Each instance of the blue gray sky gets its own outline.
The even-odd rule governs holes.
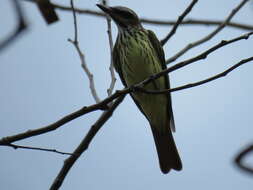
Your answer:
[[[211,190],[215,189],[250,190],[253,185],[252,177],[240,172],[232,163],[235,154],[253,140],[252,118],[252,104],[253,91],[251,83],[252,78],[253,62],[244,65],[226,77],[202,86],[172,93],[175,120],[177,132],[173,134],[183,162],[183,170],[179,172],[173,171],[167,175],[163,175],[160,171],[155,148],[149,124],[128,96],[111,118],[96,135],[89,148],[76,163],[69,173],[62,186],[61,190],[74,189],[120,189],[124,190],[135,189],[200,189]],[[80,66],[80,61],[73,45],[68,42],[67,38],[73,38],[73,18],[70,12],[57,11],[60,17],[60,22],[47,26],[33,3],[23,2],[23,6],[29,27],[22,37],[0,54],[0,137],[8,136],[47,125],[80,108],[94,103],[89,90],[87,78]],[[66,156],[46,152],[27,150],[15,150],[8,147],[0,147],[0,189],[16,190],[21,189],[32,189],[41,190],[48,189],[62,166]],[[108,40],[106,32],[107,28],[105,19],[84,15],[78,15],[79,40],[81,48],[85,54],[88,66],[95,76],[95,84],[101,99],[106,98],[106,91],[110,82],[110,74],[108,70],[110,60]],[[220,49],[212,54],[206,59],[174,72],[170,76],[173,87],[200,80],[216,74],[245,58],[252,56],[253,40],[249,39],[235,43]],[[51,148],[68,152],[72,152],[102,112],[98,111],[75,120],[50,133],[17,142],[17,144]],[[189,4],[190,0],[178,1],[121,1],[111,0],[109,4],[127,6],[136,11],[140,17],[175,20]],[[240,1],[220,0],[201,0],[197,4],[187,18],[216,19],[223,20]],[[184,26],[179,28],[176,34],[164,47],[165,53],[168,58],[189,43],[203,37],[215,28],[210,26]],[[226,28],[210,41],[190,51],[183,56],[178,61],[192,57],[222,40],[230,39],[247,32],[236,29]],[[10,1],[2,0],[0,4],[0,17],[2,21],[0,32],[1,39],[10,32],[15,23]],[[253,25],[253,11],[252,4],[248,4],[232,20]],[[152,29],[160,39],[166,35],[171,27],[144,25],[145,28]],[[75,2],[79,7],[99,10],[95,5],[98,1],[79,1]],[[117,27],[113,24],[113,39],[117,34]],[[123,89],[122,84],[117,80],[116,89]],[[55,1],[67,5],[69,1]],[[252,158],[247,162],[253,164]]]

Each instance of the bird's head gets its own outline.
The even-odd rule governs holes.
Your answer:
[[[106,5],[97,4],[98,7],[104,12],[108,14],[112,18],[119,28],[124,30],[124,29],[128,28],[137,27],[141,27],[141,24],[139,19],[136,13],[132,10],[126,7],[118,6],[112,7],[104,6]]]

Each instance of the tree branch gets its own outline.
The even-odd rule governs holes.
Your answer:
[[[211,26],[221,25],[224,21],[215,20],[197,19],[188,19],[186,20],[181,22],[180,25],[213,25]],[[144,18],[140,18],[141,22],[145,24],[157,25],[166,26],[171,25],[175,25],[177,21],[171,20],[164,20]],[[75,12],[81,14],[91,15],[92,16],[103,17],[107,16],[105,14],[101,12],[88,9],[75,8]],[[244,30],[248,30],[252,31],[253,30],[253,26],[251,25],[243,24],[235,22],[229,22],[228,21],[227,26]],[[63,11],[72,11],[72,8],[67,6],[61,5],[55,3],[51,3],[54,7]],[[25,1],[34,3],[36,1],[34,0],[22,0]]]
[[[142,91],[145,93],[157,94],[158,93],[166,93],[185,89],[201,85],[225,76],[243,64],[253,60],[253,57],[242,60],[233,66],[223,72],[199,82],[188,84],[178,87],[157,92],[158,91],[147,91],[141,87],[160,77],[190,64],[199,60],[204,59],[210,54],[220,48],[231,43],[244,39],[248,39],[253,32],[251,32],[233,39],[227,41],[223,40],[223,41],[200,54],[190,59],[181,62],[156,74],[133,86],[116,92],[112,94],[115,83],[115,78],[111,59],[110,69],[112,81],[108,90],[108,95],[109,97],[100,102],[96,92],[92,74],[90,72],[87,67],[84,54],[81,52],[78,41],[78,37],[76,17],[76,12],[101,16],[105,16],[104,14],[93,11],[74,8],[73,0],[71,0],[71,7],[66,7],[54,4],[52,5],[56,8],[59,8],[63,10],[72,10],[74,19],[74,25],[75,33],[74,40],[68,39],[75,47],[79,55],[83,68],[88,76],[90,82],[90,86],[93,96],[97,103],[88,107],[85,107],[71,114],[64,117],[58,121],[48,126],[7,137],[0,139],[0,145],[12,147],[16,149],[19,148],[55,152],[55,153],[72,155],[67,159],[66,159],[63,166],[58,175],[55,179],[50,189],[52,190],[59,189],[68,173],[82,153],[87,150],[89,145],[97,133],[111,116],[118,106],[123,100],[126,94],[136,91]],[[12,144],[12,142],[49,132],[55,130],[61,126],[83,115],[96,110],[103,110],[106,109],[95,123],[91,127],[88,133],[73,153],[67,153],[51,149],[23,146]],[[220,23],[219,27],[207,36],[193,43],[189,49],[182,53],[183,54],[190,49],[210,39],[214,36],[226,26],[231,25],[230,21],[236,13],[248,0],[244,0],[233,10],[225,21]],[[183,21],[183,19],[190,11],[197,1],[198,0],[193,0],[191,4],[178,19],[170,32],[162,42],[164,45],[176,31],[177,27],[181,24],[193,24],[194,20]],[[13,0],[17,9],[19,17],[19,26],[15,34],[1,44],[0,49],[3,48],[19,34],[26,26],[17,0]],[[253,144],[239,154],[235,160],[240,168],[252,174],[253,173],[253,169],[242,164],[241,161],[249,152],[253,151]],[[111,25],[110,21],[107,17],[108,32],[111,56],[112,54],[112,48]],[[236,23],[232,26],[245,29],[253,26],[241,25]],[[214,21],[207,21],[201,24],[218,24]],[[162,21],[146,21],[148,23],[157,23]],[[26,0],[32,2],[37,2],[34,0]],[[195,25],[197,22],[195,19]]]
[[[46,24],[51,24],[59,20],[59,19],[54,9],[55,9],[54,5],[51,4],[50,0],[36,0],[36,2],[41,14],[46,22],[48,23]]]
[[[85,60],[85,56],[82,52],[79,46],[78,37],[77,20],[75,11],[74,7],[73,0],[71,0],[71,6],[73,11],[74,25],[74,32],[75,30],[74,40],[68,39],[68,41],[72,43],[76,49],[80,58],[81,64],[81,65],[87,76],[89,80],[89,84],[91,92],[92,95],[96,103],[100,102],[100,100],[97,94],[96,87],[95,89],[94,77],[92,73],[90,71],[87,65]]]
[[[243,159],[244,160],[246,156],[248,156],[250,152],[253,152],[253,144],[251,145],[250,145],[237,154],[237,155],[234,160],[234,162],[236,165],[237,166],[243,171],[248,173],[249,174],[253,175],[253,168],[252,166],[248,166],[243,163]]]
[[[32,130],[30,130],[26,131],[26,132],[11,136],[4,137],[1,139],[0,140],[0,146],[3,145],[9,144],[13,142],[28,138],[34,136],[40,135],[57,129],[63,125],[85,114],[92,112],[92,111],[105,109],[106,107],[105,105],[115,99],[113,95],[112,97],[107,99],[107,100],[102,102],[88,107],[84,107],[62,118],[54,123],[51,124],[47,126]]]
[[[209,49],[198,55],[190,59],[180,62],[177,64],[164,70],[161,72],[154,75],[135,85],[131,87],[123,89],[124,90],[118,90],[110,96],[106,98],[100,102],[96,104],[94,104],[88,107],[84,107],[62,118],[54,123],[44,127],[33,130],[29,130],[26,132],[11,136],[3,137],[0,141],[0,146],[12,143],[16,141],[49,132],[57,129],[63,125],[79,117],[96,110],[102,110],[108,108],[107,104],[111,102],[115,99],[123,95],[125,95],[136,90],[138,90],[138,88],[142,87],[152,81],[170,72],[171,72],[188,65],[199,60],[204,59],[211,53],[224,46],[244,39],[248,39],[252,34],[253,36],[253,32],[250,32],[230,40],[226,41],[224,40]]]
[[[16,149],[23,149],[36,150],[50,152],[56,153],[64,155],[72,155],[72,153],[70,153],[59,151],[55,149],[40,148],[38,147],[24,146],[12,144],[7,144],[3,146],[8,146],[13,148]]]
[[[16,0],[12,0],[12,1],[15,11],[18,22],[18,24],[16,26],[14,31],[5,39],[0,43],[0,51],[7,47],[9,45],[16,40],[27,27],[23,13],[23,11],[20,5],[20,2]]]
[[[110,52],[111,58],[110,56],[110,61],[111,59],[109,69],[111,77],[111,82],[109,88],[108,87],[107,92],[108,96],[112,95],[112,93],[116,83],[116,79],[114,70],[113,61],[113,42],[111,28],[111,19],[109,15],[106,15],[107,27],[107,31],[109,42]],[[105,0],[103,0],[102,4],[106,5],[109,3]]]
[[[251,61],[253,61],[253,57],[249,57],[249,58],[244,59],[237,63],[231,67],[220,73],[216,75],[200,81],[199,82],[191,83],[181,86],[169,89],[160,90],[160,91],[155,90],[155,91],[149,90],[143,89],[145,88],[138,87],[134,90],[149,94],[158,94],[169,93],[173,92],[190,88],[202,85],[203,84],[213,81],[220,78],[224,77],[231,72],[242,65]]]
[[[194,62],[204,59],[210,54],[218,49],[227,45],[244,39],[247,40],[252,34],[253,36],[253,32],[250,32],[237,37],[230,40],[222,40],[221,42],[205,51],[198,55],[194,57],[184,61],[180,62],[175,65],[168,68],[146,79],[140,83],[134,86],[142,87],[142,85],[145,85],[154,80],[166,74],[181,68],[186,66]]]
[[[213,31],[209,34],[203,38],[194,42],[193,42],[189,44],[173,56],[167,60],[166,61],[167,64],[172,62],[176,60],[181,56],[187,52],[189,50],[209,40],[213,37],[225,27],[230,21],[237,12],[250,0],[242,0],[237,6],[237,7],[232,10],[228,16],[221,25],[220,25]]]
[[[89,131],[78,147],[76,149],[71,156],[64,161],[64,164],[61,170],[55,179],[51,187],[50,186],[50,190],[55,190],[59,189],[62,184],[64,180],[71,168],[84,151],[85,151],[89,148],[88,147],[92,140],[100,129],[105,123],[112,115],[115,110],[118,106],[123,100],[125,96],[126,95],[123,95],[116,100],[108,110],[103,112],[103,113],[100,117],[95,123],[96,124],[92,125]]]
[[[187,14],[191,11],[193,7],[198,1],[199,0],[192,0],[191,4],[187,7],[183,13],[179,16],[175,24],[171,30],[166,37],[162,40],[161,41],[162,46],[166,44],[169,39],[174,35],[179,25],[183,20]]]
[[[215,26],[220,25],[225,21],[219,20],[215,20],[197,19],[187,19],[183,21],[178,25],[198,25],[211,26]],[[140,19],[142,23],[153,25],[158,25],[162,26],[175,25],[176,23],[176,21],[172,20],[157,20],[145,18],[142,18]],[[232,22],[232,21],[228,23],[227,22],[227,26],[233,28],[235,28],[243,30],[247,30],[251,31],[253,30],[253,26],[252,25],[244,24],[236,22]]]

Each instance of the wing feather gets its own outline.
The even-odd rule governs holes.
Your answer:
[[[162,69],[166,69],[165,57],[164,52],[162,46],[153,31],[149,30],[148,29],[148,34],[149,40],[150,40],[152,45],[155,50],[160,61],[160,62]],[[174,116],[173,115],[172,104],[171,95],[169,92],[168,97],[168,110],[170,118],[170,127],[173,132],[175,132]],[[167,74],[165,77],[166,88],[169,89],[170,87],[169,77]]]

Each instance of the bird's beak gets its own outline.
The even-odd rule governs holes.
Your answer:
[[[98,4],[96,5],[104,12],[110,15],[111,17],[112,15],[112,8],[104,5]]]
[[[120,20],[122,20],[120,15],[116,12],[115,13],[115,9],[113,7],[105,6],[106,5],[97,4],[97,5],[101,10],[107,14],[114,20],[117,25],[121,25],[119,24],[123,22]]]

